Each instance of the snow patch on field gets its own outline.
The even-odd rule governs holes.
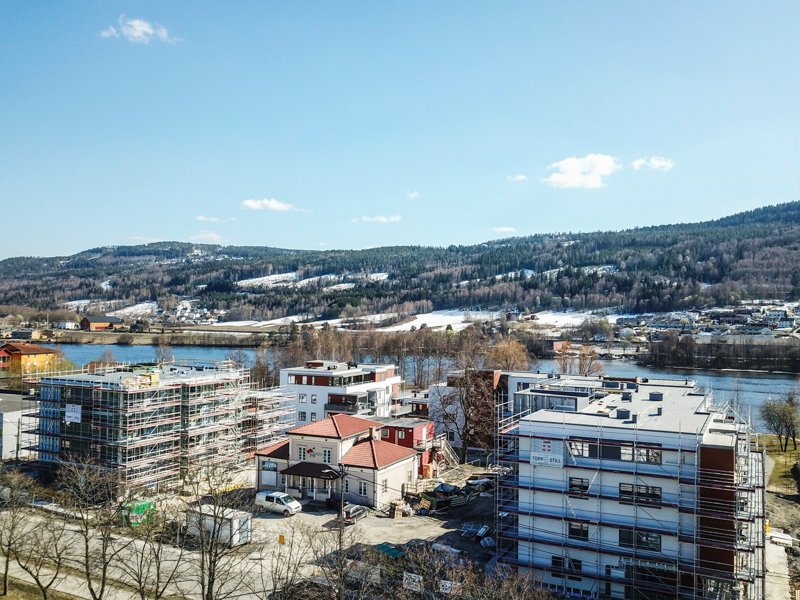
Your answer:
[[[633,316],[620,314],[608,315],[600,315],[589,312],[570,311],[568,312],[544,311],[536,314],[536,323],[549,326],[565,328],[574,327],[579,327],[585,320],[602,319],[606,319],[609,323],[614,324],[620,318]]]
[[[325,287],[323,291],[327,292],[330,291],[338,291],[351,289],[356,287],[356,283],[340,283],[332,286]]]
[[[155,314],[158,308],[157,302],[143,302],[108,313],[108,315],[123,318],[133,318],[151,315]]]
[[[213,323],[212,326],[220,328],[236,327],[267,328],[285,325],[291,325],[292,322],[299,322],[308,319],[310,315],[295,315],[292,316],[269,320],[259,321],[253,320],[233,321],[229,321]]]
[[[76,310],[88,306],[92,301],[88,299],[82,299],[80,300],[72,301],[64,303],[63,306],[71,310]]]
[[[237,286],[246,288],[249,287],[270,287],[289,284],[297,280],[297,274],[293,272],[289,273],[284,273],[255,278],[246,279],[236,282]]]
[[[472,321],[476,321],[493,320],[499,318],[500,313],[483,311],[479,312],[467,312],[456,310],[445,310],[443,311],[436,311],[415,315],[412,320],[408,322],[379,329],[379,331],[387,332],[400,331],[410,331],[412,327],[419,329],[424,323],[428,328],[435,329],[444,329],[449,325],[456,331],[462,330],[468,327]]]

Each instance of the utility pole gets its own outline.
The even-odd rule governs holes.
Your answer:
[[[336,474],[340,481],[340,494],[339,511],[337,517],[337,533],[338,537],[337,550],[337,580],[336,594],[337,600],[345,600],[346,582],[346,565],[344,553],[344,535],[345,521],[344,516],[345,494],[345,478],[347,474],[342,463],[338,463],[338,471],[331,468],[324,470]]]

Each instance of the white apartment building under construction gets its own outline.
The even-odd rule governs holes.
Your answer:
[[[497,504],[498,561],[536,576],[552,590],[576,597],[645,600],[704,598],[761,600],[764,596],[764,484],[763,453],[748,423],[731,406],[716,402],[710,392],[697,388],[692,381],[550,376],[514,393],[498,405],[498,455],[505,472],[498,485]]]
[[[31,415],[37,424],[30,431],[41,470],[55,472],[61,464],[82,460],[96,464],[122,485],[154,487],[174,484],[196,469],[232,466],[253,457],[256,450],[283,435],[294,423],[293,397],[282,390],[254,390],[249,383],[249,370],[236,367],[229,362],[209,363],[184,361],[179,364],[113,365],[75,371],[41,374],[27,379],[38,407]]]

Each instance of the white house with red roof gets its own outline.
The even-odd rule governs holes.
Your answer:
[[[414,449],[397,445],[380,439],[381,423],[352,415],[339,414],[289,430],[287,439],[256,452],[257,490],[281,490],[299,498],[322,500],[335,497],[343,491],[346,501],[374,507],[382,507],[402,497],[405,487],[416,484],[418,473],[418,454]],[[339,477],[343,469],[345,478]]]

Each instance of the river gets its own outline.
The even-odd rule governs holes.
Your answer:
[[[628,361],[611,360],[602,362],[606,374],[615,376],[661,378],[688,378],[696,380],[699,384],[712,389],[719,400],[732,400],[738,391],[741,405],[752,409],[754,420],[759,406],[768,398],[778,398],[798,385],[798,377],[794,374],[696,370],[673,368],[657,368],[640,366]],[[48,347],[60,350],[67,359],[79,366],[100,358],[105,353],[111,353],[116,360],[124,362],[150,362],[155,359],[157,347],[151,346],[116,345],[95,345],[67,344],[63,345],[43,344]],[[224,359],[238,349],[223,347],[187,346],[173,346],[169,348],[177,360],[191,358],[216,361]],[[536,367],[543,372],[557,372],[554,360],[541,360]],[[254,349],[240,349],[252,361],[256,355]]]

